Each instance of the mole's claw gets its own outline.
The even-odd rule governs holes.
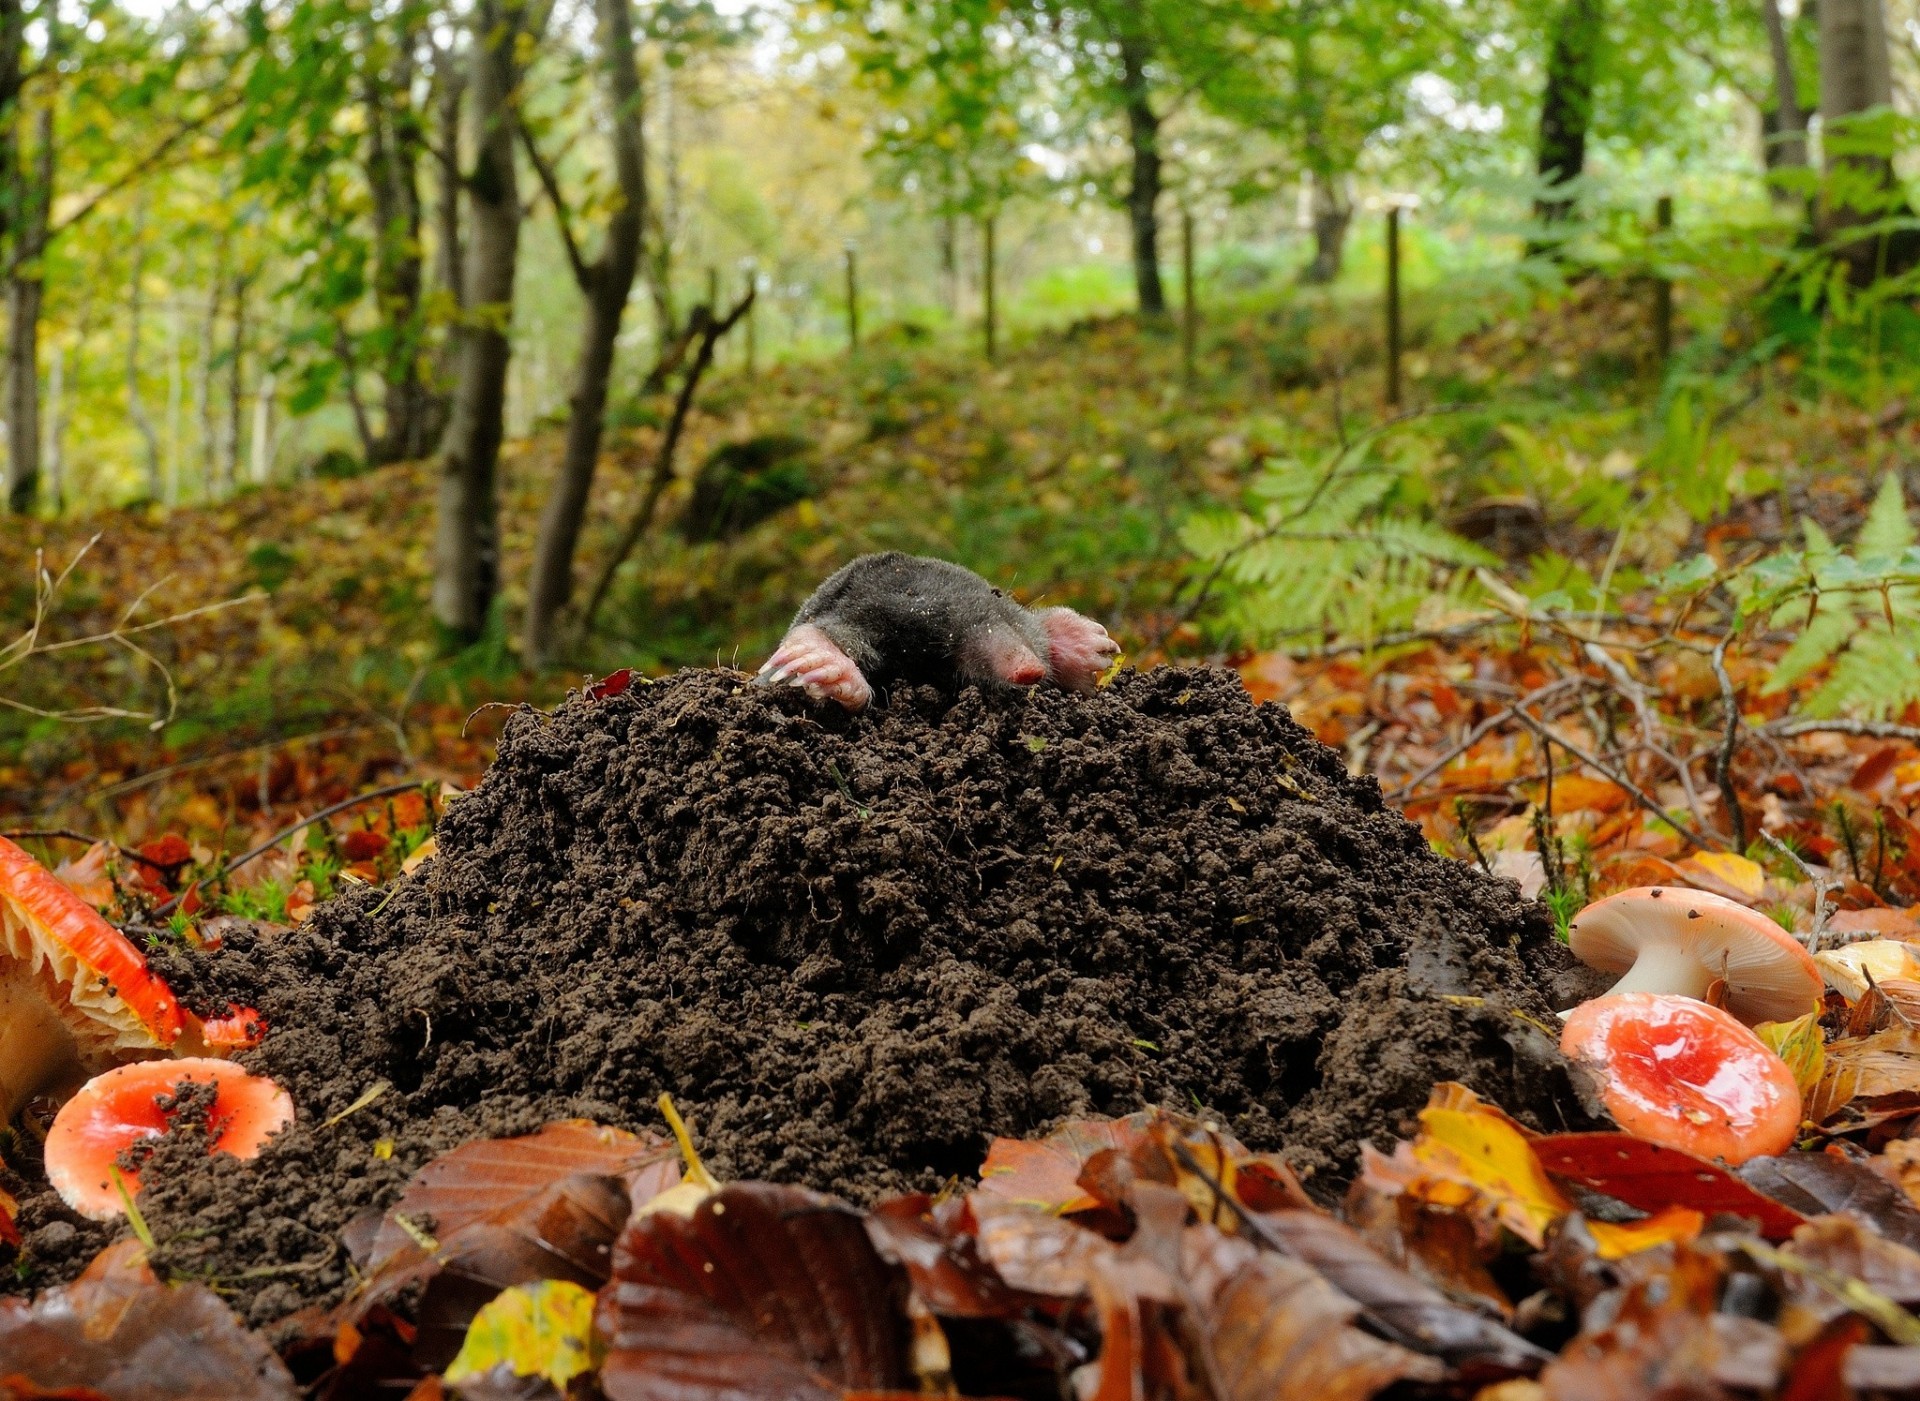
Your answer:
[[[1054,680],[1064,689],[1081,692],[1092,692],[1121,649],[1100,624],[1068,608],[1056,606],[1037,615],[1047,634]]]

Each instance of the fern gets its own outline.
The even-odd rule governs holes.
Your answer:
[[[1259,646],[1314,633],[1364,641],[1465,606],[1473,589],[1471,567],[1495,563],[1492,555],[1432,522],[1393,512],[1392,501],[1402,474],[1366,455],[1364,450],[1342,450],[1314,464],[1278,457],[1268,459],[1248,491],[1249,510],[1203,512],[1186,521],[1180,538],[1219,605],[1219,624],[1228,635]]]
[[[1771,625],[1797,634],[1768,677],[1764,689],[1777,694],[1825,672],[1803,708],[1813,717],[1851,715],[1874,720],[1896,715],[1920,700],[1920,535],[1911,521],[1898,476],[1888,473],[1850,549],[1842,551],[1813,520],[1803,522],[1805,549],[1766,556],[1724,580],[1687,565],[1671,574],[1669,584],[1685,588],[1725,584],[1735,596],[1742,617],[1764,616]]]

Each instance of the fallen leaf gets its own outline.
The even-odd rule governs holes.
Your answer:
[[[477,1311],[459,1353],[445,1371],[446,1382],[460,1384],[504,1365],[518,1377],[540,1377],[563,1391],[573,1378],[594,1368],[593,1325],[595,1294],[568,1280],[542,1280],[506,1289]]]
[[[1920,939],[1920,922],[1915,919],[1912,911],[1883,908],[1861,910],[1839,910],[1830,916],[1827,926],[1828,932],[1838,935],[1871,934],[1882,938],[1910,940]]]
[[[1748,902],[1758,900],[1764,892],[1766,880],[1765,871],[1759,864],[1746,857],[1734,853],[1703,852],[1676,863],[1682,873],[1690,878],[1696,875],[1707,877],[1705,882],[1689,881]]]
[[[423,1280],[427,1285],[418,1307],[419,1335],[413,1353],[426,1366],[442,1366],[456,1354],[478,1309],[506,1288],[552,1278],[596,1289],[608,1279],[613,1244],[629,1218],[633,1197],[657,1195],[676,1183],[680,1169],[672,1145],[654,1135],[635,1135],[576,1119],[549,1124],[533,1135],[465,1144],[423,1167],[368,1238],[350,1229],[347,1238],[368,1281],[346,1307],[350,1320]]]
[[[608,698],[620,695],[629,689],[633,680],[633,672],[631,668],[622,668],[595,682],[589,684],[585,689],[586,698],[595,700]]]
[[[980,1172],[981,1192],[1062,1214],[1098,1206],[1101,1201],[1078,1183],[1081,1172],[1090,1159],[1103,1150],[1114,1149],[1125,1152],[1143,1140],[1154,1112],[1144,1111],[1119,1120],[1070,1121],[1040,1140],[993,1139]]]
[[[1220,1401],[1362,1401],[1398,1381],[1440,1382],[1447,1372],[1436,1360],[1370,1336],[1353,1326],[1360,1307],[1304,1264],[1254,1247],[1201,1224],[1186,1231],[1186,1268],[1200,1305],[1195,1319],[1214,1363]]]
[[[1689,1243],[1698,1237],[1705,1224],[1705,1216],[1697,1210],[1676,1206],[1665,1208],[1635,1222],[1617,1224],[1591,1220],[1586,1224],[1595,1242],[1597,1255],[1606,1260],[1618,1260],[1662,1244]]]
[[[1618,1307],[1595,1306],[1587,1311],[1598,1322],[1583,1330],[1542,1372],[1539,1379],[1548,1401],[1643,1401],[1646,1397],[1706,1399],[1724,1394],[1710,1382],[1724,1347],[1711,1322],[1724,1268],[1718,1257],[1682,1247],[1671,1267],[1634,1282],[1618,1294]]]
[[[1794,1153],[1752,1160],[1740,1168],[1739,1176],[1751,1186],[1807,1216],[1842,1214],[1857,1220],[1882,1237],[1920,1251],[1920,1212],[1893,1183],[1836,1148],[1820,1153]]]
[[[1477,1103],[1470,1108],[1427,1107],[1420,1115],[1421,1131],[1409,1150],[1414,1160],[1435,1173],[1468,1184],[1492,1201],[1499,1222],[1536,1249],[1544,1244],[1546,1228],[1573,1208],[1571,1203],[1544,1173],[1524,1133],[1504,1114]]]
[[[81,899],[98,910],[107,911],[116,903],[116,892],[108,864],[112,851],[111,843],[102,841],[91,844],[81,856],[70,861],[62,861],[51,873]]]
[[[1462,1307],[1374,1250],[1351,1226],[1318,1212],[1288,1211],[1262,1215],[1258,1220],[1275,1245],[1314,1268],[1326,1281],[1361,1306],[1369,1323],[1385,1336],[1408,1347],[1443,1358],[1453,1366],[1477,1375],[1530,1373],[1548,1358],[1546,1353],[1499,1324],[1470,1309]]]
[[[1811,1012],[1788,1022],[1764,1022],[1753,1027],[1755,1035],[1781,1058],[1792,1072],[1804,1100],[1819,1083],[1825,1070],[1825,1041],[1818,1012]]]
[[[138,1271],[121,1263],[65,1286],[45,1291],[32,1302],[0,1297],[0,1396],[18,1380],[40,1389],[87,1388],[118,1401],[208,1401],[292,1401],[297,1393],[288,1371],[264,1340],[248,1331],[219,1297],[199,1284],[162,1285],[145,1271],[144,1258]]]
[[[1611,813],[1624,807],[1630,797],[1625,789],[1614,783],[1577,774],[1556,775],[1553,786],[1553,806],[1556,814],[1580,811]]]
[[[401,870],[404,875],[412,875],[437,852],[437,836],[429,836],[402,861]]]
[[[1814,958],[1827,984],[1850,1003],[1856,1003],[1865,995],[1870,985],[1893,979],[1920,980],[1920,953],[1913,945],[1895,940],[1876,939],[1860,942],[1815,954]]]
[[[1756,1220],[1765,1239],[1786,1239],[1805,1217],[1716,1164],[1621,1133],[1601,1132],[1541,1136],[1531,1145],[1544,1169],[1649,1213],[1678,1205],[1710,1215],[1719,1211]]]
[[[842,1203],[803,1189],[736,1182],[709,1197],[688,1217],[662,1212],[635,1219],[617,1242],[613,1279],[597,1306],[596,1329],[608,1348],[599,1383],[610,1401],[837,1401],[846,1390],[895,1388],[910,1384],[903,1280],[877,1255],[858,1213]]]

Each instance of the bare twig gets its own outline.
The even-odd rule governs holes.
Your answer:
[[[641,501],[597,579],[578,626],[580,636],[588,633],[615,575],[653,519],[661,497],[672,480],[674,457],[701,380],[712,362],[715,344],[747,314],[756,296],[752,286],[724,318],[694,316],[698,327],[698,347],[692,364],[687,367],[670,420],[657,453],[654,468]]]
[[[1817,951],[1825,935],[1832,911],[1828,899],[1830,894],[1843,888],[1844,883],[1828,875],[1821,875],[1793,848],[1769,832],[1761,832],[1761,840],[1788,858],[1814,887],[1815,895],[1813,926],[1804,940],[1810,951]]]
[[[1654,815],[1695,846],[1704,850],[1724,849],[1723,844],[1708,837],[1674,818],[1628,776],[1611,768],[1581,747],[1547,729],[1545,725],[1524,712],[1515,710],[1514,718],[1538,736],[1558,745],[1565,751],[1598,774],[1624,789],[1644,809]]]
[[[1747,844],[1745,815],[1733,786],[1732,767],[1738,743],[1740,714],[1737,696],[1725,666],[1725,652],[1734,634],[1729,631],[1711,653],[1711,664],[1719,685],[1724,712],[1724,738],[1717,757],[1714,780],[1720,791],[1722,803],[1728,811],[1735,851],[1745,851]]]
[[[171,863],[160,862],[113,842],[67,829],[35,829],[0,833],[0,837],[11,841],[30,840],[64,840],[84,844],[90,847],[103,844],[110,846],[123,858],[163,871],[167,869]]]
[[[224,879],[238,868],[270,850],[289,837],[340,812],[367,802],[423,788],[423,780],[416,779],[363,793],[324,808],[283,829],[252,849],[226,863],[217,871],[202,877],[153,911],[152,919],[164,919],[186,898],[206,884]]]
[[[1399,801],[1483,738],[1513,718],[1520,707],[1540,704],[1570,689],[1576,689],[1586,683],[1588,678],[1582,675],[1561,678],[1533,691],[1474,726],[1463,738],[1412,776],[1385,795],[1388,801]]]
[[[1854,736],[1905,740],[1920,743],[1920,727],[1887,722],[1836,718],[1774,721],[1758,728],[1759,732],[1774,738],[1785,738],[1814,733],[1836,733]]]
[[[1589,641],[1581,646],[1587,658],[1602,667],[1633,706],[1640,724],[1644,747],[1668,765],[1677,775],[1694,822],[1704,828],[1706,824],[1693,784],[1689,766],[1672,753],[1663,742],[1663,729],[1647,699],[1654,693],[1597,643]]]

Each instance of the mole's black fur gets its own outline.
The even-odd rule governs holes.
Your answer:
[[[858,557],[831,575],[802,605],[791,626],[817,625],[835,640],[876,688],[927,684],[950,692],[965,684],[1007,685],[990,663],[994,642],[1016,641],[1041,659],[1048,657],[1047,633],[1036,615],[970,570],[942,560],[892,551]]]

